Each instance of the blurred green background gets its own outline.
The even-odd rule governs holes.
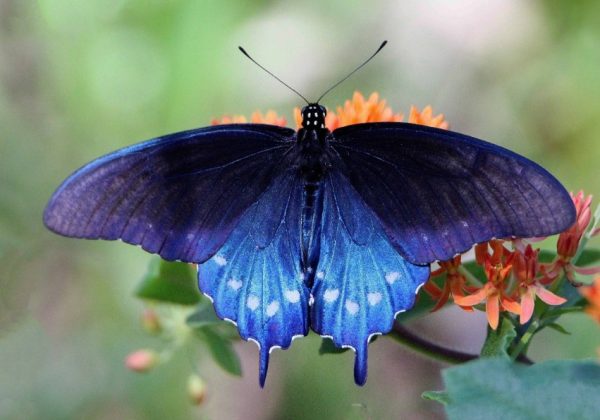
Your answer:
[[[358,89],[366,94],[376,89],[397,111],[429,104],[446,115],[453,129],[504,145],[541,163],[563,181],[568,189],[600,194],[598,164],[600,153],[600,3],[595,1],[542,1],[494,0],[489,2],[429,0],[394,1],[320,0],[293,1],[89,0],[0,0],[0,418],[180,419],[340,418],[442,418],[440,408],[419,398],[421,391],[442,388],[439,371],[444,365],[416,356],[385,337],[370,346],[370,379],[363,389],[352,384],[352,355],[318,356],[319,338],[297,340],[290,350],[274,352],[266,389],[257,386],[257,353],[255,345],[241,341],[236,347],[242,357],[244,376],[236,379],[216,367],[209,357],[181,354],[173,362],[143,376],[123,368],[124,355],[140,347],[161,346],[142,332],[138,319],[143,305],[131,295],[151,257],[137,248],[122,244],[69,240],[47,233],[41,222],[42,209],[53,190],[73,170],[97,156],[149,137],[203,125],[223,114],[246,114],[271,108],[291,118],[293,106],[302,105],[297,97],[261,72],[235,49],[241,43],[262,63],[309,98],[314,98],[372,52],[384,38],[390,44],[375,61],[327,96],[324,105],[334,108]],[[446,310],[411,325],[424,335],[463,350],[477,352],[486,328],[482,317]],[[546,332],[532,348],[534,358],[593,356],[600,343],[598,326],[581,314],[565,320],[572,337]],[[209,391],[205,405],[193,408],[187,401],[184,382],[196,363]]]

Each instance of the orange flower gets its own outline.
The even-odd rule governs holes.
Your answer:
[[[264,115],[260,112],[256,111],[251,115],[250,122],[246,117],[242,115],[224,116],[220,118],[214,119],[211,121],[211,125],[231,124],[240,123],[257,123],[277,125],[283,127],[287,125],[287,121],[284,117],[280,117],[275,111],[270,110]]]
[[[487,243],[485,255],[480,249],[480,258],[483,258],[484,267],[487,280],[486,284],[478,290],[472,294],[464,297],[454,297],[454,301],[459,305],[464,306],[473,306],[485,301],[488,321],[491,328],[495,330],[498,326],[499,322],[499,314],[501,310],[505,310],[515,314],[519,315],[521,311],[520,305],[511,298],[507,291],[507,286],[505,282],[512,268],[512,259],[514,254],[507,251],[502,245],[500,241],[491,242],[494,250],[492,254],[487,253]]]
[[[579,285],[575,279],[575,273],[586,275],[592,275],[600,273],[600,266],[592,267],[579,267],[572,264],[571,260],[577,254],[582,238],[588,227],[591,220],[591,212],[590,207],[592,199],[591,195],[586,196],[582,190],[576,195],[570,193],[576,208],[576,221],[569,229],[559,235],[557,246],[557,251],[558,255],[554,262],[542,266],[545,276],[544,283],[549,283],[555,280],[563,271],[570,282],[575,285]]]
[[[445,119],[443,114],[438,114],[437,116],[433,116],[433,111],[431,106],[426,106],[422,111],[418,111],[417,107],[411,106],[408,122],[411,123],[429,126],[444,129],[448,129],[449,125]]]
[[[429,281],[425,284],[424,289],[433,299],[437,300],[435,307],[430,311],[433,312],[439,310],[446,304],[451,294],[454,300],[458,297],[459,299],[465,297],[465,291],[470,292],[476,289],[467,285],[467,279],[459,270],[461,263],[461,256],[459,255],[448,261],[439,262],[440,268],[431,272]],[[433,280],[433,278],[444,273],[447,273],[442,290]],[[473,311],[472,306],[463,306],[459,305],[464,311]]]
[[[520,323],[524,324],[530,320],[533,314],[535,303],[535,297],[537,296],[544,302],[549,305],[560,305],[566,302],[567,300],[549,291],[540,283],[536,277],[539,270],[539,264],[538,259],[539,249],[534,251],[530,244],[527,246],[524,252],[515,252],[513,260],[513,272],[519,283],[518,292],[521,298],[520,302],[521,308],[520,319]]]
[[[588,305],[586,307],[585,312],[593,318],[596,322],[600,323],[600,277],[596,277],[594,283],[590,286],[585,286],[580,288],[579,290],[582,295],[588,301]]]

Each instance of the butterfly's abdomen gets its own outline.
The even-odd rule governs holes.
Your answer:
[[[320,238],[321,220],[323,204],[323,186],[322,182],[306,182],[304,185],[302,209],[302,243],[301,247],[302,251],[302,266],[305,276],[304,280],[309,287],[313,284],[314,272],[318,262],[318,257],[320,250]]]

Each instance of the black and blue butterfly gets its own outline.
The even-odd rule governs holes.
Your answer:
[[[65,236],[90,239],[121,240],[171,260],[198,264],[199,289],[212,299],[217,316],[235,323],[242,338],[256,342],[260,350],[260,385],[265,383],[270,352],[275,348],[288,348],[295,337],[305,336],[310,330],[331,338],[337,347],[350,347],[356,352],[354,375],[357,384],[365,384],[367,373],[367,345],[374,335],[390,332],[396,314],[412,307],[419,289],[428,279],[430,262],[447,260],[479,243],[495,238],[544,236],[563,231],[575,221],[575,210],[568,192],[553,176],[537,164],[502,147],[455,132],[406,123],[365,123],[343,127],[330,132],[325,126],[326,109],[316,101],[302,108],[302,127],[298,130],[262,124],[233,124],[208,127],[171,134],[116,151],[86,165],[67,178],[50,199],[43,218],[50,230]]]

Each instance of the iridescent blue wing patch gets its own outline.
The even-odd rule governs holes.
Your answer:
[[[401,123],[371,123],[346,126],[333,131],[330,143],[342,162],[344,173],[364,201],[378,217],[389,239],[405,258],[414,263],[428,263],[437,260],[447,260],[467,250],[474,244],[495,238],[544,236],[564,231],[575,221],[575,209],[567,191],[554,177],[539,165],[513,152],[493,144],[454,132],[425,126]]]
[[[235,323],[243,339],[255,341],[259,345],[260,357],[259,380],[262,387],[265,381],[270,353],[273,348],[288,348],[294,337],[307,335],[308,329],[308,310],[309,292],[305,284],[300,262],[300,219],[303,184],[296,171],[289,169],[277,175],[269,188],[254,205],[249,208],[222,247],[213,257],[198,267],[199,288],[211,298],[218,316]]]
[[[295,132],[291,129],[259,124],[234,124],[208,127],[172,134],[122,149],[91,162],[67,178],[54,194],[48,204],[43,217],[46,226],[57,233],[67,236],[91,239],[121,240],[137,245],[168,260],[179,260],[187,262],[202,262],[212,255],[223,243],[244,212],[271,184],[276,169],[286,151],[294,144]]]
[[[324,189],[320,254],[311,292],[315,300],[310,311],[312,327],[319,334],[331,337],[338,347],[351,347],[356,353],[354,376],[357,384],[365,384],[367,374],[367,347],[370,340],[375,334],[384,334],[390,331],[396,314],[412,307],[419,287],[428,279],[429,265],[413,265],[403,258],[389,241],[378,219],[366,205],[347,179],[338,171],[332,169],[322,185]]]

